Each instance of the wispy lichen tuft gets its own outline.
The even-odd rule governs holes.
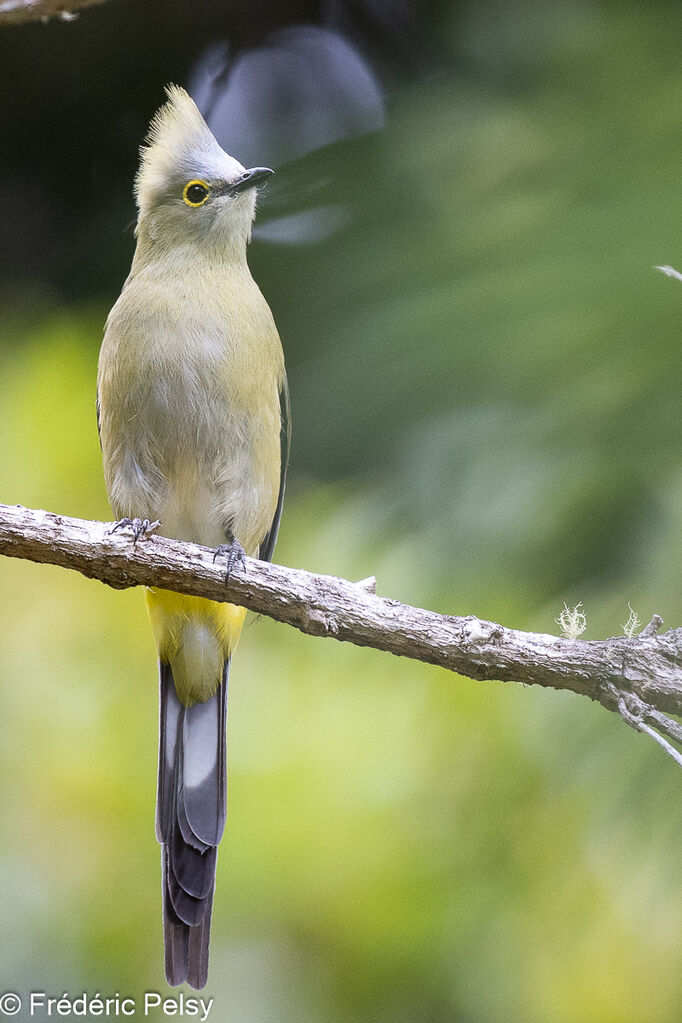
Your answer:
[[[628,601],[629,615],[628,620],[621,626],[626,637],[630,639],[641,630],[642,624],[636,612],[632,608]]]
[[[555,621],[559,626],[563,637],[571,639],[576,639],[585,631],[587,623],[585,613],[580,610],[582,607],[582,602],[577,603],[579,604],[570,609],[566,603],[559,616]]]

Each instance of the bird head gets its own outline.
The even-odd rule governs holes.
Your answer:
[[[262,167],[247,169],[220,147],[194,102],[184,89],[171,84],[166,90],[168,101],[155,113],[143,148],[135,184],[135,193],[139,211],[137,232],[168,248],[195,243],[209,244],[216,247],[243,249],[249,239],[256,206],[257,187],[274,172]]]

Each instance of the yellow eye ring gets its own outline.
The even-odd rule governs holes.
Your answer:
[[[203,181],[199,179],[193,179],[186,184],[183,189],[182,196],[185,203],[190,206],[195,208],[203,205],[209,197],[210,193],[209,186]]]

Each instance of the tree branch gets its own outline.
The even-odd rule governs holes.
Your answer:
[[[69,21],[76,17],[78,11],[82,8],[105,2],[105,0],[0,0],[0,26],[11,24],[19,24],[36,20],[47,21],[53,18]]]
[[[622,716],[627,724],[650,735],[682,764],[679,755],[658,732],[682,744],[682,726],[666,714],[682,714],[682,628],[656,635],[662,623],[657,615],[636,638],[615,637],[600,641],[573,640],[542,634],[521,632],[470,616],[443,615],[375,595],[372,578],[355,583],[246,558],[245,567],[236,566],[226,586],[222,561],[214,562],[212,549],[154,535],[135,544],[129,535],[111,532],[112,524],[77,519],[0,503],[0,554],[71,568],[116,588],[147,585],[239,604],[314,636],[327,636],[445,667],[471,679],[509,681],[567,690],[584,695]]]

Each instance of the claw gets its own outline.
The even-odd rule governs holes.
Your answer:
[[[140,538],[146,540],[156,531],[161,524],[160,520],[151,521],[148,519],[142,519],[138,517],[132,519],[127,517],[120,520],[114,524],[110,531],[112,533],[120,529],[131,529],[133,534],[133,544],[136,545]]]
[[[246,566],[246,555],[244,549],[238,540],[234,539],[230,544],[220,544],[215,549],[213,557],[214,563],[218,556],[227,556],[227,565],[225,579],[225,584],[227,585],[235,565],[240,564],[244,569]]]

